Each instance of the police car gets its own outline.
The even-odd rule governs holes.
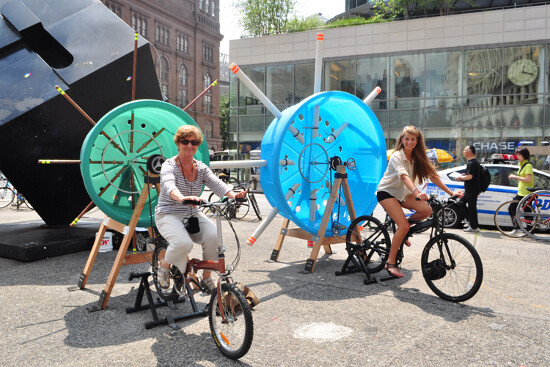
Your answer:
[[[508,178],[510,174],[516,174],[519,169],[518,164],[494,163],[485,164],[491,175],[491,183],[488,189],[479,196],[477,201],[478,221],[480,225],[494,226],[494,214],[499,205],[509,200],[512,200],[517,193],[518,180]],[[455,179],[466,171],[466,165],[438,171],[441,179],[451,190],[464,190],[464,182]],[[445,214],[445,227],[456,228],[461,227],[461,223],[463,219],[461,211],[455,205],[451,205]],[[538,187],[550,190],[550,173],[534,169],[535,183],[535,187]],[[423,191],[428,194],[435,193],[441,198],[448,198],[447,194],[430,182],[423,186]],[[492,155],[492,162],[512,161],[515,156],[507,155]],[[541,203],[545,206],[550,207],[550,198],[547,203]]]

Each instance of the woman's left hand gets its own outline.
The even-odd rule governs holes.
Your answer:
[[[425,193],[420,193],[417,197],[418,200],[426,201],[429,200],[429,196]]]

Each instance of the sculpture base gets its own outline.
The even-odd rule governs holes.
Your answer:
[[[100,221],[86,222],[80,222],[74,227],[65,226],[49,227],[45,225],[43,221],[32,221],[28,222],[24,222],[5,224],[0,224],[0,257],[8,258],[23,261],[31,261],[73,253],[86,250],[90,250],[94,242],[95,235],[101,223]]]

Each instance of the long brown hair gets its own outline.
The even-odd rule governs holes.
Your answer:
[[[400,151],[403,147],[403,142],[402,140],[405,134],[414,135],[417,139],[417,143],[412,152],[413,162],[413,177],[411,178],[414,183],[417,178],[421,181],[431,177],[439,177],[434,166],[429,159],[426,152],[426,148],[422,133],[415,126],[410,125],[404,127],[399,137],[396,142],[395,151]]]

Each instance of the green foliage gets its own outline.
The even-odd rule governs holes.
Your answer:
[[[315,15],[303,18],[304,17],[295,17],[290,19],[287,24],[287,29],[288,33],[299,32],[315,29],[323,28],[324,24],[322,19]]]
[[[323,28],[329,29],[330,28],[335,28],[353,26],[376,23],[386,22],[389,21],[385,19],[381,16],[377,15],[368,19],[360,17],[348,18],[338,19],[330,23],[325,24]]]
[[[421,7],[425,4],[425,0],[390,0],[385,2],[384,0],[376,0],[375,5],[373,8],[375,14],[379,15],[387,19],[391,19],[402,16],[405,20],[409,18],[409,5],[413,4],[417,6]]]
[[[277,34],[286,33],[289,17],[294,10],[295,0],[240,0],[235,3],[235,7],[241,14],[241,18],[239,21],[245,31],[245,35],[256,37]]]
[[[220,125],[220,136],[222,140],[222,150],[229,149],[229,129],[230,125],[229,120],[230,115],[229,110],[229,95],[221,95],[219,103]]]

